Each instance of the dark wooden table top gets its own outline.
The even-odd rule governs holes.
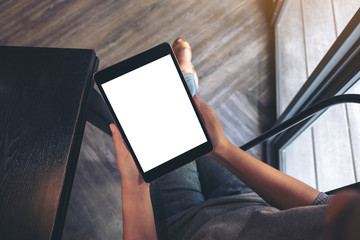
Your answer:
[[[85,120],[85,109],[89,93],[93,86],[92,75],[98,66],[98,61],[93,50],[10,47],[0,47],[0,215],[0,239],[60,239],[65,218],[66,210],[82,138]]]

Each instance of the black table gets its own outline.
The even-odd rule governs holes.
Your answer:
[[[93,50],[14,47],[0,47],[0,239],[60,239],[62,231],[83,133],[84,129],[86,108],[89,96],[93,88],[92,76],[98,65],[98,60]]]

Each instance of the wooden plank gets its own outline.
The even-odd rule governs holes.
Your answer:
[[[233,143],[238,146],[240,146],[250,140],[260,135],[265,130],[260,128],[262,126],[251,124],[255,121],[261,121],[266,122],[267,115],[266,111],[262,112],[258,112],[256,107],[244,96],[244,92],[249,90],[243,91],[240,90],[229,96],[229,98],[221,104],[213,109],[216,114],[221,122],[223,127],[224,132],[229,141]],[[261,145],[248,150],[247,152],[252,155],[259,159],[262,159]]]
[[[314,135],[314,145],[317,170],[318,186],[320,191],[326,191],[341,187],[355,182],[351,150],[348,131],[347,124],[340,124],[346,121],[345,114],[345,109],[343,105],[339,105],[333,107],[324,113],[315,123],[313,127]]]
[[[315,188],[317,188],[314,159],[313,148],[312,135],[311,128],[309,128],[305,131],[298,137],[288,146],[286,148],[283,153],[286,157],[286,162],[285,162],[282,170],[289,175],[294,177],[298,179]]]
[[[278,30],[280,58],[279,65],[280,63],[280,77],[278,83],[277,82],[279,88],[277,94],[280,94],[278,106],[278,114],[281,114],[299,90],[307,78],[305,48],[300,0],[290,0],[283,18]]]
[[[305,34],[306,48],[307,62],[308,74],[310,75],[318,64],[325,54],[330,48],[336,38],[334,23],[332,12],[331,0],[302,0],[303,6],[304,30]]]
[[[337,34],[337,35],[341,35],[340,34],[359,8],[360,6],[360,0],[332,0],[334,13],[336,26]]]
[[[348,126],[345,111],[345,106],[338,106],[331,109],[322,117],[315,122],[313,129],[313,134],[315,158],[317,167],[317,177],[319,190],[324,191],[330,190],[354,182],[354,178],[351,149],[348,132],[347,130]],[[319,0],[315,1],[307,0],[302,0],[305,35],[308,74],[312,72],[335,40],[336,36],[331,0]]]

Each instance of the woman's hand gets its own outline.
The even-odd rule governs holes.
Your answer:
[[[121,135],[116,125],[112,123],[110,126],[111,131],[116,153],[116,161],[121,175],[122,181],[129,182],[134,185],[148,185],[142,178],[139,172],[131,155],[125,145]],[[211,108],[199,100],[199,96],[195,95],[194,100],[198,109],[199,110],[204,122],[213,144],[214,148],[212,152],[208,154],[211,158],[212,157],[218,156],[225,152],[227,147],[231,144],[224,135],[221,123],[220,122]]]
[[[116,160],[118,168],[120,172],[121,178],[123,183],[128,183],[134,186],[148,186],[148,183],[145,182],[140,174],[130,153],[124,143],[122,136],[117,127],[115,124],[111,123],[110,128],[112,133],[112,137],[114,144],[116,155]]]
[[[220,123],[211,108],[202,103],[196,95],[194,98],[195,102],[201,114],[214,146],[214,150],[210,154],[210,156],[221,163],[272,206],[274,206],[280,209],[287,209],[295,207],[303,206],[312,204],[319,194],[317,190],[277,170],[257,159],[251,156],[236,146],[230,143],[225,137]]]
[[[155,227],[153,211],[151,203],[149,184],[145,182],[140,174],[130,153],[126,147],[120,132],[115,124],[110,124],[111,131],[116,153],[116,160],[121,176],[121,192],[122,202],[123,224],[123,239],[157,239]]]
[[[212,109],[207,105],[202,102],[201,101],[197,95],[196,94],[193,98],[198,109],[201,115],[211,139],[214,147],[213,151],[207,155],[213,158],[222,154],[231,143],[228,141],[224,134],[222,126],[219,120],[216,116]]]

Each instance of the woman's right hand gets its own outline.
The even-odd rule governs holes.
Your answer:
[[[218,156],[221,156],[224,151],[229,144],[231,144],[225,136],[223,130],[222,126],[219,120],[216,116],[211,107],[205,104],[201,101],[197,95],[196,94],[193,98],[198,109],[204,122],[206,128],[209,134],[214,147],[213,151],[207,155],[211,156],[210,157],[214,158]]]

